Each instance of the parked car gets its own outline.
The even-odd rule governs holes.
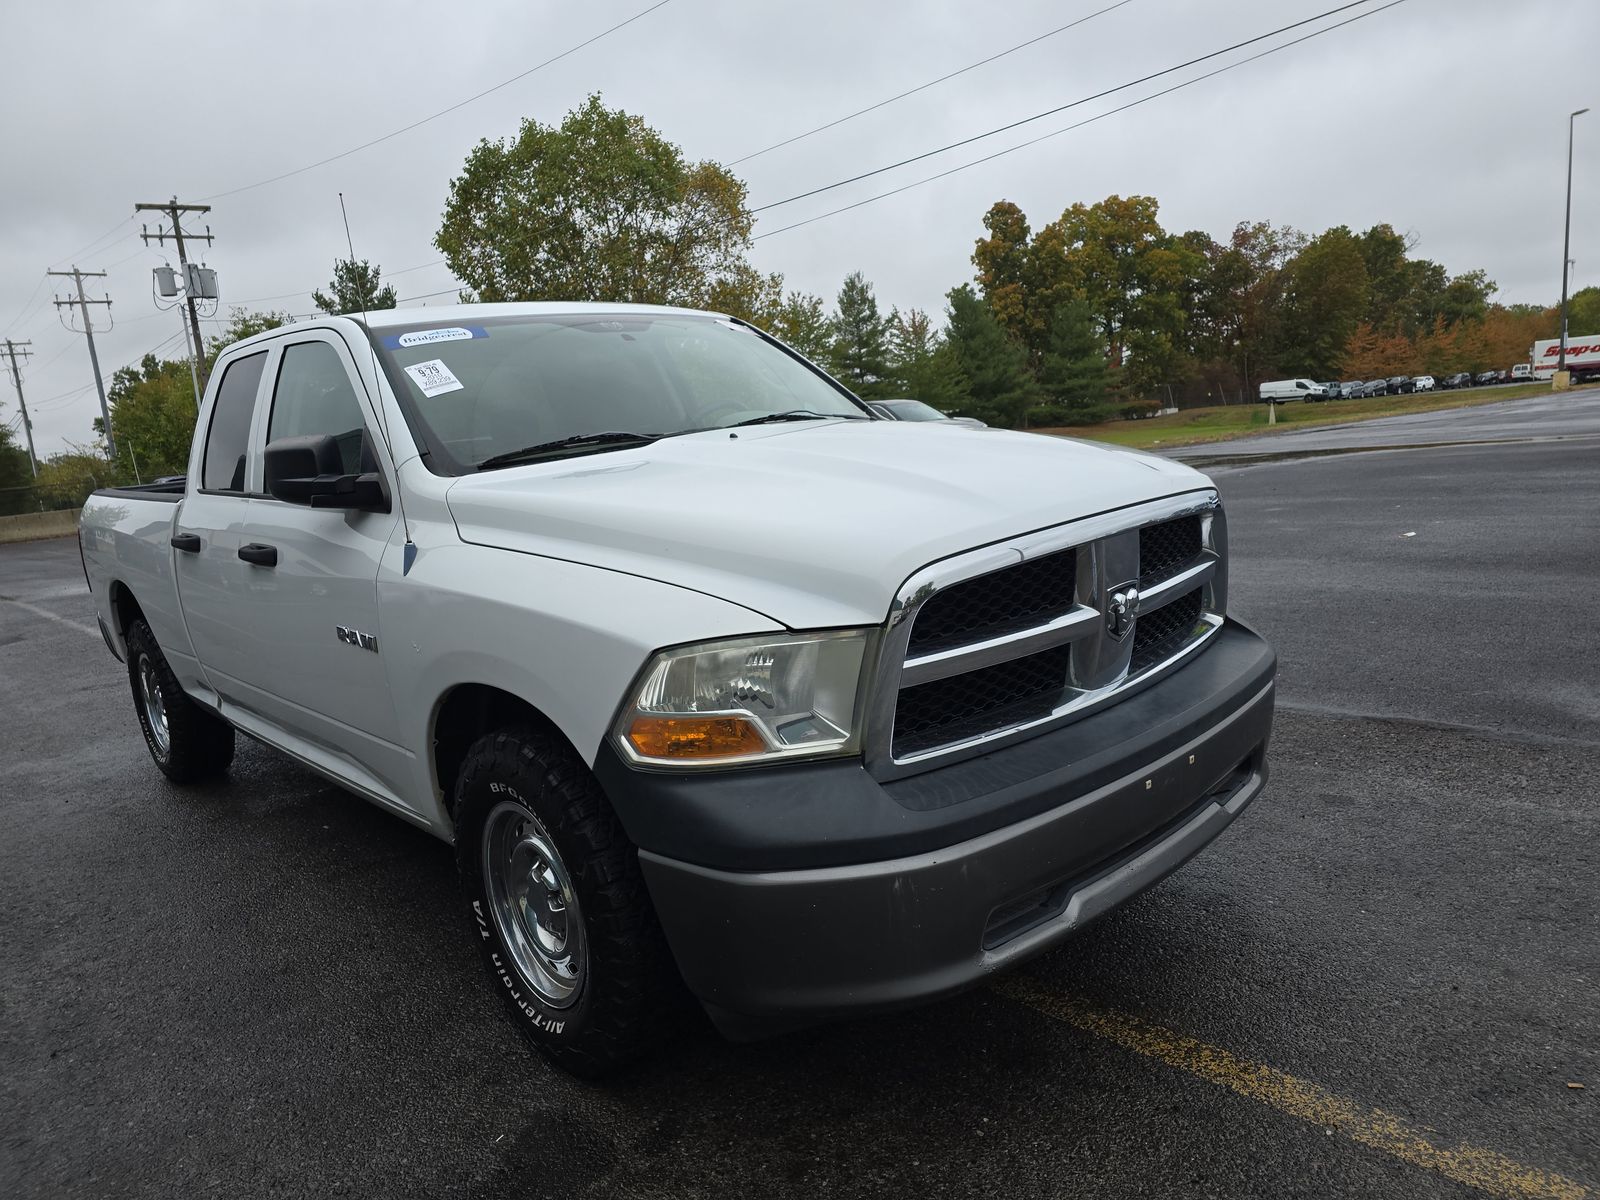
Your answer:
[[[869,400],[870,407],[880,415],[892,420],[912,422],[940,421],[971,428],[987,428],[986,423],[975,418],[965,417],[953,417],[923,402],[913,399]]]
[[[1474,381],[1477,386],[1495,385],[1503,381],[1504,372],[1497,369],[1491,369],[1479,373]]]
[[[1429,375],[1420,375],[1413,378],[1412,383],[1412,390],[1415,392],[1431,391],[1436,390],[1436,382],[1433,376]]]
[[[1362,396],[1368,398],[1387,394],[1387,381],[1381,379],[1366,382],[1363,386]]]
[[[1388,394],[1400,394],[1414,392],[1414,382],[1413,377],[1401,376],[1391,377],[1386,381]]]
[[[1340,398],[1343,394],[1342,389],[1342,384],[1336,381],[1323,382],[1324,395],[1321,399],[1328,400]]]
[[[1358,398],[1364,394],[1365,385],[1364,381],[1347,381],[1340,384],[1340,394],[1342,398]]]
[[[1298,399],[1311,401],[1328,399],[1325,385],[1306,379],[1285,380],[1264,382],[1260,384],[1259,393],[1260,399],[1264,402],[1276,404]]]
[[[1511,382],[1532,382],[1535,377],[1534,369],[1531,363],[1519,363],[1512,366],[1507,377]]]
[[[1459,372],[1446,377],[1442,382],[1443,387],[1449,389],[1457,389],[1472,386],[1472,375],[1468,372]]]
[[[1212,480],[1181,463],[1086,442],[1001,430],[971,438],[916,421],[892,430],[846,389],[751,326],[713,314],[641,305],[520,303],[383,311],[290,324],[232,344],[218,358],[200,407],[185,481],[95,492],[82,509],[79,543],[100,633],[127,670],[136,717],[154,764],[174,784],[196,783],[228,770],[238,730],[452,845],[463,890],[459,921],[520,1031],[562,1067],[592,1076],[660,1043],[682,987],[732,1036],[744,1038],[947,995],[1043,952],[1180,867],[1263,791],[1275,693],[1273,649],[1227,613],[1227,518]],[[244,853],[216,858],[217,871],[249,871]],[[368,920],[332,909],[322,921]]]

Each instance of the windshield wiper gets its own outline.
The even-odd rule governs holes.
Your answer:
[[[772,413],[739,421],[722,428],[732,428],[793,421],[839,419],[844,420],[861,420],[870,418],[851,414],[819,413],[811,410],[797,409],[787,411]]]
[[[484,470],[550,455],[563,450],[626,444],[642,445],[651,443],[665,435],[625,432],[603,432],[591,434],[575,435],[541,443],[493,455],[477,464],[476,470]]]

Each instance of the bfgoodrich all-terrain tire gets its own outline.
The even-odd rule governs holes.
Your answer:
[[[530,729],[506,729],[482,737],[469,749],[458,777],[455,800],[457,862],[474,931],[494,984],[524,1035],[562,1069],[588,1078],[603,1074],[650,1048],[682,1003],[683,992],[640,873],[636,851],[587,767],[559,737]]]
[[[158,768],[174,783],[190,784],[222,774],[231,763],[235,748],[234,727],[193,701],[184,693],[143,617],[130,623],[126,635],[129,674],[134,703],[146,744]]]

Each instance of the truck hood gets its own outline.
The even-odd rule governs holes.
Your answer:
[[[821,421],[678,436],[634,449],[486,472],[454,482],[446,499],[464,542],[563,559],[643,576],[730,600],[795,629],[882,623],[903,580],[929,563],[997,541],[1141,502],[1211,486],[1202,474],[1169,460],[1057,437],[929,423]]]

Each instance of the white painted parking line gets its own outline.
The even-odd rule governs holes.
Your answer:
[[[101,635],[98,629],[56,614],[36,605],[7,597],[0,597],[0,603],[9,604],[35,615],[63,625],[98,639]]]

